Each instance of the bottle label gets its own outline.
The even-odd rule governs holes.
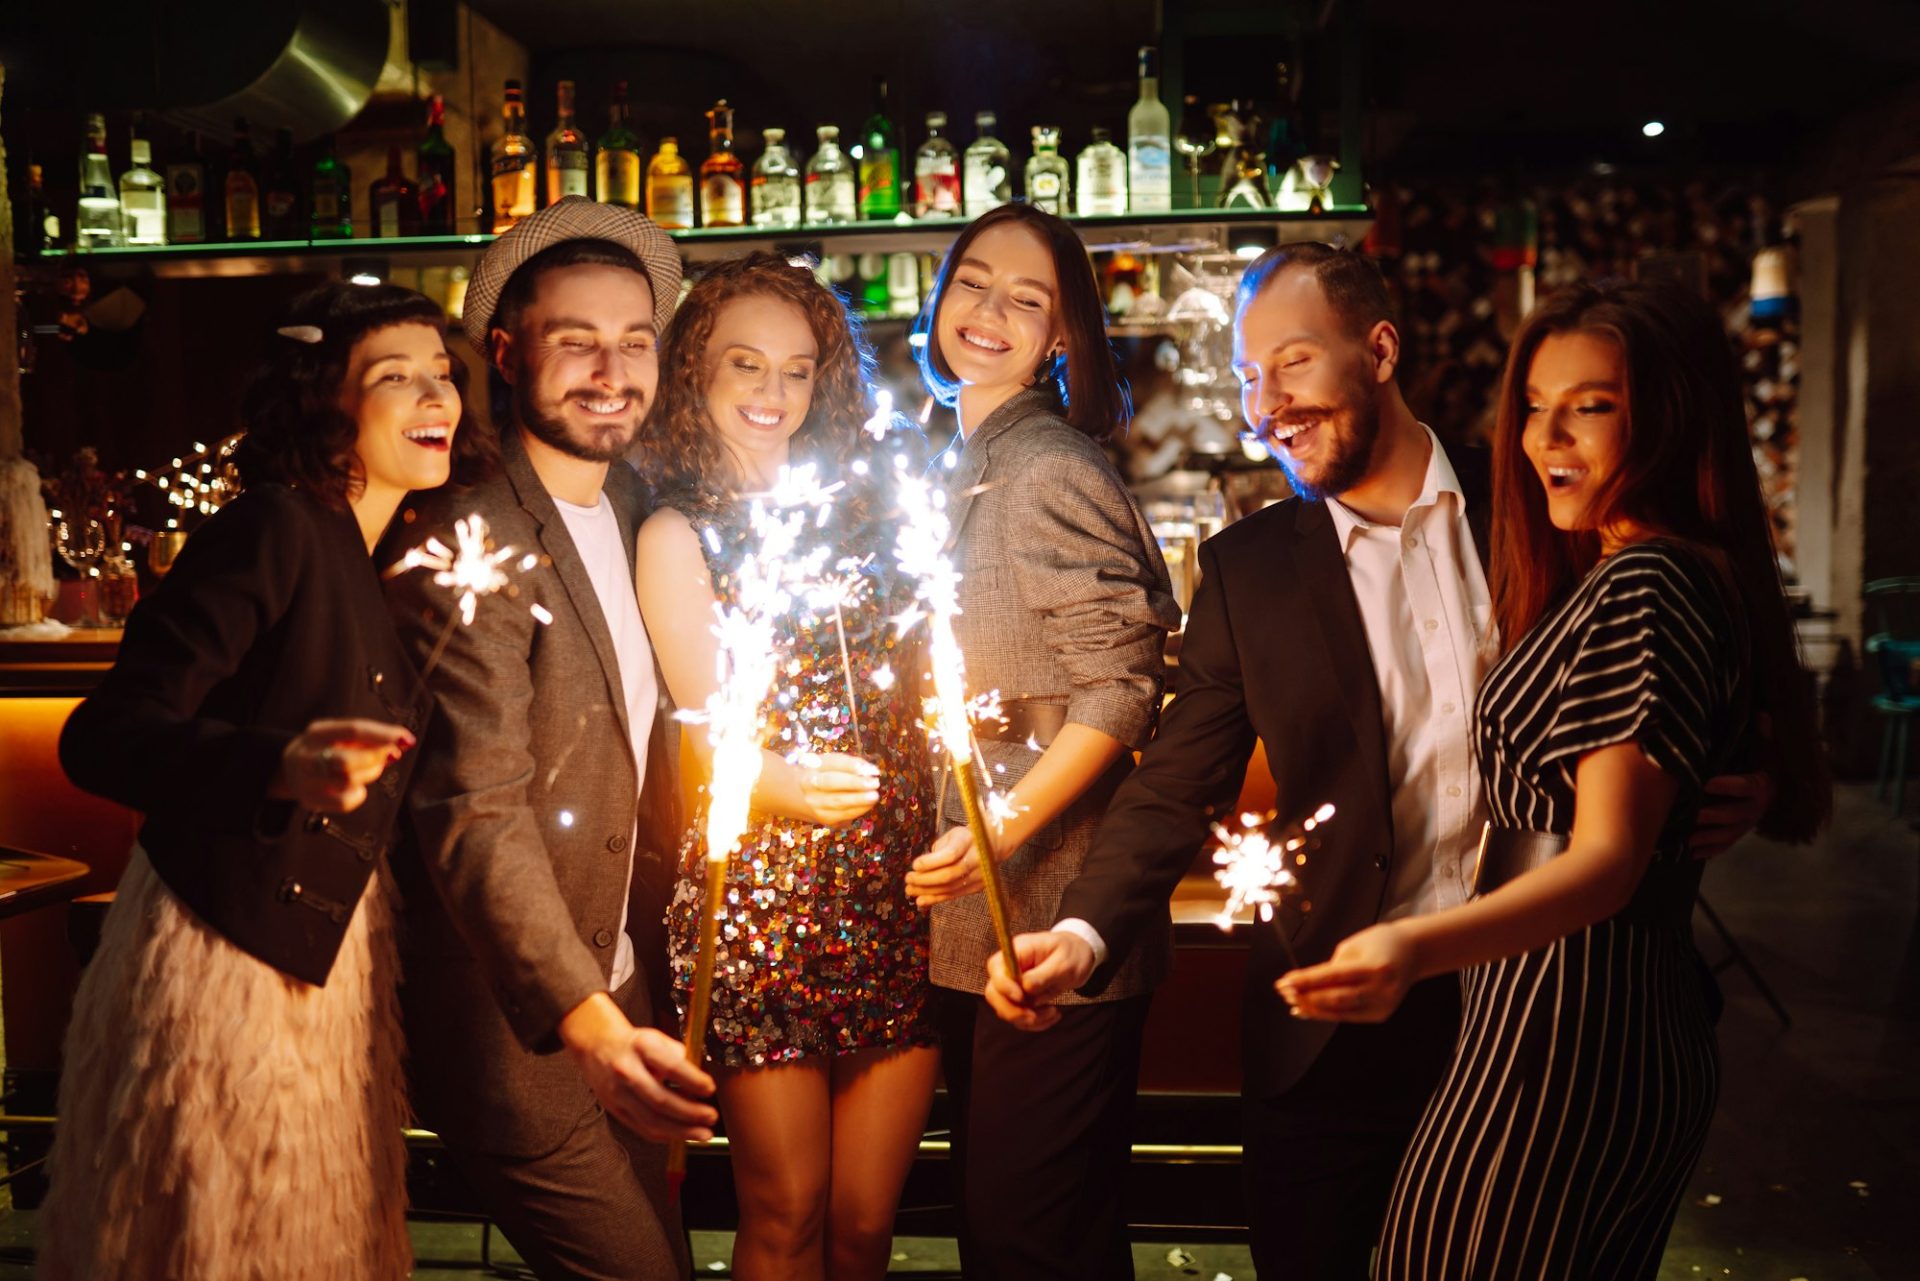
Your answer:
[[[375,235],[381,237],[396,237],[401,235],[400,222],[400,204],[397,199],[389,197],[378,202],[375,211]]]
[[[920,161],[916,166],[915,191],[916,214],[954,215],[960,211],[961,184],[952,159],[948,156],[936,159]]]
[[[863,156],[860,162],[859,209],[863,215],[891,216],[898,212],[897,178],[892,153],[888,152],[877,156]]]
[[[205,227],[202,209],[204,177],[201,165],[172,165],[167,169],[169,234],[174,242],[196,242],[204,239]]]
[[[631,206],[637,203],[639,180],[639,158],[636,153],[624,150],[601,151],[599,158],[599,172],[600,188],[597,198],[602,202]]]
[[[1008,200],[1011,194],[1006,156],[999,153],[989,153],[984,155],[969,155],[965,161],[964,192],[964,211],[967,216],[977,216]]]
[[[647,215],[663,228],[684,229],[693,226],[694,204],[691,178],[684,176],[661,178],[649,183],[647,194]]]
[[[340,218],[340,194],[336,185],[330,181],[324,182],[317,182],[313,185],[312,214],[314,222],[337,222]]]
[[[293,214],[296,201],[295,193],[283,190],[268,191],[264,201],[265,212],[270,218],[279,219],[289,218]]]
[[[552,154],[550,162],[550,200],[570,195],[590,196],[590,189],[588,155],[583,151],[557,151]]]
[[[701,204],[704,226],[737,226],[746,221],[743,194],[739,178],[726,174],[715,174],[704,178],[701,185]]]
[[[1059,213],[1063,184],[1061,175],[1047,170],[1031,175],[1029,183],[1029,198],[1032,203],[1048,212]]]
[[[830,221],[850,222],[857,219],[857,190],[853,175],[848,171],[825,173],[809,173],[806,178],[807,217],[809,222]]]
[[[492,181],[496,224],[502,219],[514,220],[530,216],[535,210],[535,178],[533,166],[526,157],[512,157],[495,163]]]

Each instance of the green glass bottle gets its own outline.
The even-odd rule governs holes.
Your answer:
[[[417,150],[417,166],[422,232],[426,234],[454,234],[457,229],[456,201],[457,181],[454,149],[444,136],[445,107],[443,97],[437,94],[431,98],[428,128]]]
[[[322,152],[313,169],[311,179],[311,238],[315,240],[352,238],[353,233],[351,210],[351,182],[349,170],[336,156],[333,136],[329,135],[324,139]]]
[[[859,211],[861,219],[892,220],[900,213],[900,157],[895,129],[888,112],[887,83],[883,76],[874,79],[874,111],[863,126],[859,170]]]

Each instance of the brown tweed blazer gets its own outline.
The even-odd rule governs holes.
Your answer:
[[[990,415],[961,447],[947,482],[961,584],[957,636],[965,655],[969,690],[1064,705],[1068,721],[1097,729],[1137,748],[1151,736],[1164,688],[1163,643],[1180,618],[1157,542],[1141,511],[1101,448],[1061,418],[1050,391],[1036,387],[1017,396]],[[1063,890],[1078,875],[1109,798],[1134,765],[1125,753],[1102,779],[1002,863],[1015,933],[1052,928]],[[975,895],[933,909],[931,974],[938,986],[978,992],[984,988],[985,964],[996,947],[983,897]],[[1171,963],[1170,930],[1143,941],[1098,997],[1061,997],[1062,1004],[1116,999],[1146,993],[1166,975]],[[1038,755],[1022,744],[981,741],[996,789],[1006,790],[1022,778]],[[964,822],[957,784],[941,774],[941,830]]]

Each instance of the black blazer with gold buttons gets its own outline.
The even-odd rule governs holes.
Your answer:
[[[266,796],[287,744],[316,718],[365,717],[419,730],[418,681],[392,624],[376,570],[354,516],[294,487],[262,484],[227,504],[190,538],[167,577],[130,615],[114,668],[65,724],[60,741],[61,764],[76,785],[144,813],[140,841],[159,877],[193,913],[237,946],[292,977],[323,985],[360,896],[388,846],[412,762],[410,755],[389,767],[361,807],[347,815],[321,815]]]

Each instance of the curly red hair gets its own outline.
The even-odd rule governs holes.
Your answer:
[[[633,460],[656,491],[724,495],[736,487],[732,464],[706,407],[706,391],[713,372],[707,350],[719,312],[730,302],[745,296],[764,296],[791,303],[806,317],[817,346],[816,378],[809,413],[790,441],[794,462],[810,461],[836,473],[861,449],[862,428],[874,411],[869,385],[874,359],[840,297],[817,280],[811,270],[774,253],[762,251],[716,264],[701,277],[681,303],[661,347],[659,393],[635,443]]]

